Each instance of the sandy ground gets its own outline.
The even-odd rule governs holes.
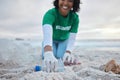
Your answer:
[[[65,66],[65,71],[63,72],[56,72],[48,73],[41,71],[36,72],[34,71],[34,67],[37,65],[41,65],[41,49],[39,44],[36,44],[30,41],[20,40],[14,40],[0,39],[0,80],[120,80],[120,76],[119,74],[115,74],[111,72],[109,72],[107,73],[103,71],[103,65],[105,64],[112,59],[115,59],[118,64],[120,64],[120,52],[119,48],[107,48],[103,47],[99,48],[89,48],[91,47],[86,48],[82,48],[78,46],[75,46],[75,48],[72,54],[74,54],[75,58],[76,56],[82,64],[80,65],[69,66]]]

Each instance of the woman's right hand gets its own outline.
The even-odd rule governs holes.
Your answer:
[[[44,71],[49,72],[55,72],[57,69],[58,60],[54,57],[56,56],[54,56],[52,51],[48,51],[44,53],[44,58],[43,62],[44,66],[42,67],[44,67]]]

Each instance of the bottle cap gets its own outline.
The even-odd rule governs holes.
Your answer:
[[[37,66],[39,65],[35,66],[35,71],[41,71],[41,66]]]

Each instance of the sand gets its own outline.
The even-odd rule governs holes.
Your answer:
[[[112,59],[115,59],[118,64],[120,64],[120,52],[119,48],[104,47],[98,48],[100,47],[92,48],[88,47],[84,48],[77,46],[75,46],[75,48],[72,54],[74,54],[74,56],[78,58],[81,63],[80,65],[66,66],[65,67],[65,71],[63,72],[55,72],[49,73],[41,71],[36,72],[35,70],[34,72],[34,67],[37,65],[41,65],[41,47],[40,42],[34,43],[37,41],[23,40],[16,40],[0,39],[0,80],[120,80],[120,76],[119,74],[115,74],[111,72],[104,72],[103,67],[104,63],[105,64]]]

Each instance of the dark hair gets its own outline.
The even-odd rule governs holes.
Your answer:
[[[80,5],[79,7],[80,1],[81,0],[72,0],[74,1],[73,4],[73,10],[71,11],[76,12],[78,12],[80,9]],[[54,8],[58,8],[58,1],[60,0],[54,0],[53,5],[56,7]]]

